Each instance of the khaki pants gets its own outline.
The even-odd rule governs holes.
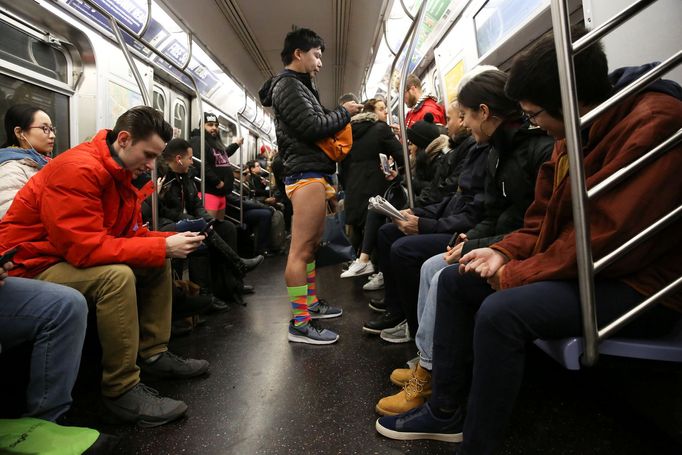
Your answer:
[[[89,305],[95,309],[99,336],[103,353],[102,364],[103,368],[102,387],[103,396],[116,397],[129,390],[139,382],[139,368],[136,363],[138,356],[145,359],[166,351],[170,336],[171,316],[172,288],[170,261],[166,261],[165,267],[156,268],[132,269],[128,265],[119,264],[99,266],[81,269],[72,266],[65,262],[56,264],[38,275],[37,279],[65,285],[80,291],[87,299]]]

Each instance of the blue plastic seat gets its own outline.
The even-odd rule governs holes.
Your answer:
[[[675,328],[672,332],[664,337],[649,339],[636,339],[613,337],[601,342],[598,349],[599,353],[614,356],[663,361],[682,362],[682,321]],[[581,368],[580,358],[583,352],[583,337],[578,337],[564,339],[550,340],[537,339],[534,343],[552,358],[569,370],[577,370]]]

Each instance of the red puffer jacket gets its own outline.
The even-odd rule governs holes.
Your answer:
[[[58,262],[66,261],[76,267],[83,268],[107,264],[121,263],[136,267],[161,267],[166,257],[165,237],[174,234],[149,231],[143,224],[140,211],[141,201],[152,192],[151,182],[140,191],[131,184],[132,175],[112,158],[106,140],[108,130],[100,130],[91,142],[82,143],[55,158],[39,172],[18,192],[10,209],[0,223],[0,253],[18,245],[19,249],[13,260],[15,266],[10,275],[33,277]]]

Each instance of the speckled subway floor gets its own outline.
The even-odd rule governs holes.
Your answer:
[[[193,380],[149,383],[165,395],[184,400],[189,406],[187,418],[152,430],[110,424],[98,401],[97,366],[92,360],[85,359],[75,393],[75,404],[69,418],[75,424],[85,424],[122,437],[118,452],[128,454],[448,454],[454,451],[454,444],[431,441],[393,441],[376,434],[374,405],[379,398],[398,391],[387,379],[391,371],[416,354],[414,344],[391,345],[361,332],[363,321],[376,315],[367,306],[368,295],[361,290],[364,278],[339,280],[340,266],[318,269],[319,294],[332,304],[344,307],[344,317],[325,321],[322,325],[340,333],[339,343],[329,346],[313,346],[288,343],[286,337],[289,312],[283,278],[285,257],[273,257],[247,277],[247,282],[256,285],[256,293],[247,297],[248,305],[214,316],[188,336],[171,341],[171,350],[182,356],[208,359],[211,363],[211,375]],[[635,362],[604,358],[597,369],[575,373],[564,370],[536,350],[530,347],[525,379],[502,454],[682,454],[682,366],[650,362]]]

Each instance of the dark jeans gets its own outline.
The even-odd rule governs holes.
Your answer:
[[[364,226],[364,231],[362,240],[361,253],[365,253],[371,255],[376,248],[379,229],[386,223],[386,218],[384,216],[368,210]]]
[[[261,208],[249,208],[247,209],[245,204],[244,222],[256,233],[256,249],[257,253],[261,253],[268,249],[270,233],[271,228],[272,210]]]
[[[385,300],[388,310],[392,313],[407,316],[410,333],[416,334],[418,326],[416,309],[419,289],[420,268],[425,261],[439,252],[444,252],[451,235],[447,234],[424,234],[405,236],[394,223],[387,223],[379,229],[378,242],[378,251],[379,265],[384,277],[385,289]],[[404,310],[406,307],[412,309],[407,315]]]
[[[526,345],[537,338],[563,338],[580,335],[582,331],[578,286],[576,281],[543,281],[496,292],[483,280],[473,275],[460,275],[455,264],[443,270],[439,278],[436,320],[434,335],[431,407],[450,411],[464,405],[468,399],[462,451],[468,454],[492,454],[500,445],[521,383],[524,367]],[[621,282],[611,280],[596,282],[596,293],[598,325],[602,326],[642,301],[642,296]],[[632,337],[651,337],[669,332],[679,319],[679,314],[665,307],[659,306],[652,309],[618,333]]]

